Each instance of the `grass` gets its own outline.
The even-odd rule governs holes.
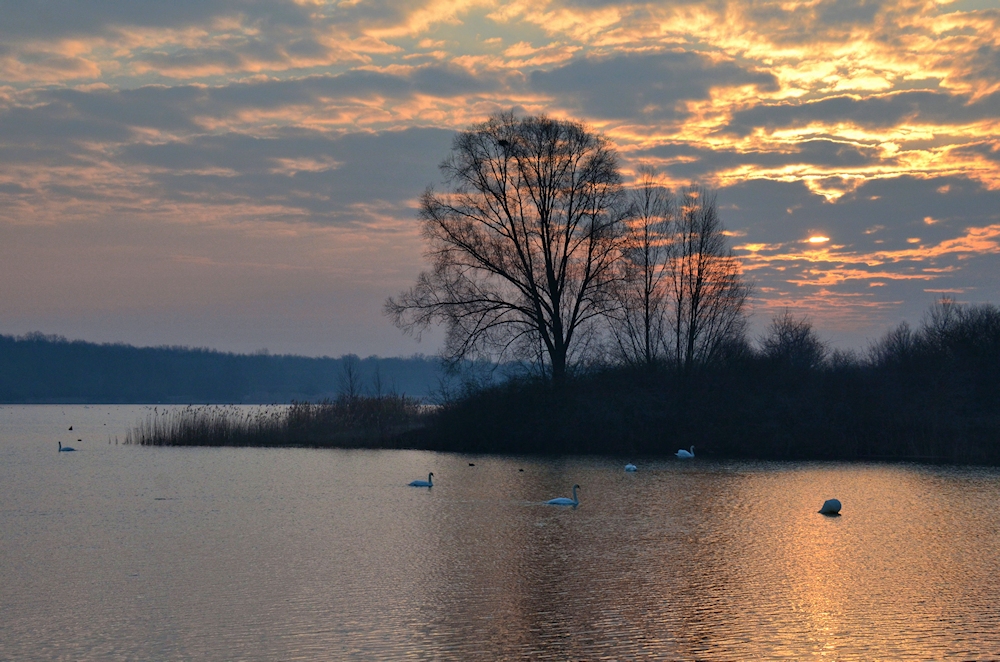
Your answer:
[[[424,406],[404,395],[345,397],[314,403],[294,403],[287,407],[265,406],[250,408],[219,405],[191,406],[180,408],[156,409],[126,434],[125,444],[147,446],[249,446],[272,447],[398,447],[402,434],[424,427],[427,415]]]

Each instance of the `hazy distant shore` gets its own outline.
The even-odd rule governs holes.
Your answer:
[[[122,344],[99,344],[34,333],[16,337],[0,335],[0,404],[182,404],[197,403],[228,404],[268,404],[334,398],[344,389],[343,379],[348,367],[358,388],[370,388],[376,380],[385,389],[424,399],[439,386],[441,374],[438,360],[427,357],[391,358],[344,356],[337,358],[257,354],[237,354],[185,347],[138,347]]]

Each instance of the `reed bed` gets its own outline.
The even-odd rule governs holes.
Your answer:
[[[189,406],[182,408],[156,409],[127,432],[124,443],[130,445],[153,446],[247,446],[272,447],[402,447],[401,437],[406,433],[424,427],[428,412],[419,402],[405,396],[389,395],[374,397],[360,396],[339,398],[315,403],[293,403],[289,406],[264,406],[251,408],[219,405]]]

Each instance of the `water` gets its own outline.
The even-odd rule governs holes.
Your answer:
[[[1000,657],[1000,525],[1000,470],[889,465],[727,463],[629,458],[533,459],[391,451],[141,448],[107,444],[147,411],[142,407],[0,406],[0,659],[283,659],[960,659]],[[545,499],[569,494],[573,482],[582,485],[578,509],[541,506]],[[844,502],[843,516],[830,519],[815,512],[831,496]],[[436,475],[431,490],[405,486],[431,471]],[[76,453],[56,453],[57,440],[79,448]],[[640,465],[635,475],[622,471],[628,459]]]

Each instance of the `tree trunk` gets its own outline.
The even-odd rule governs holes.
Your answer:
[[[567,369],[567,360],[565,348],[557,348],[551,353],[552,371],[552,380],[554,385],[558,386],[564,383],[566,379]]]

